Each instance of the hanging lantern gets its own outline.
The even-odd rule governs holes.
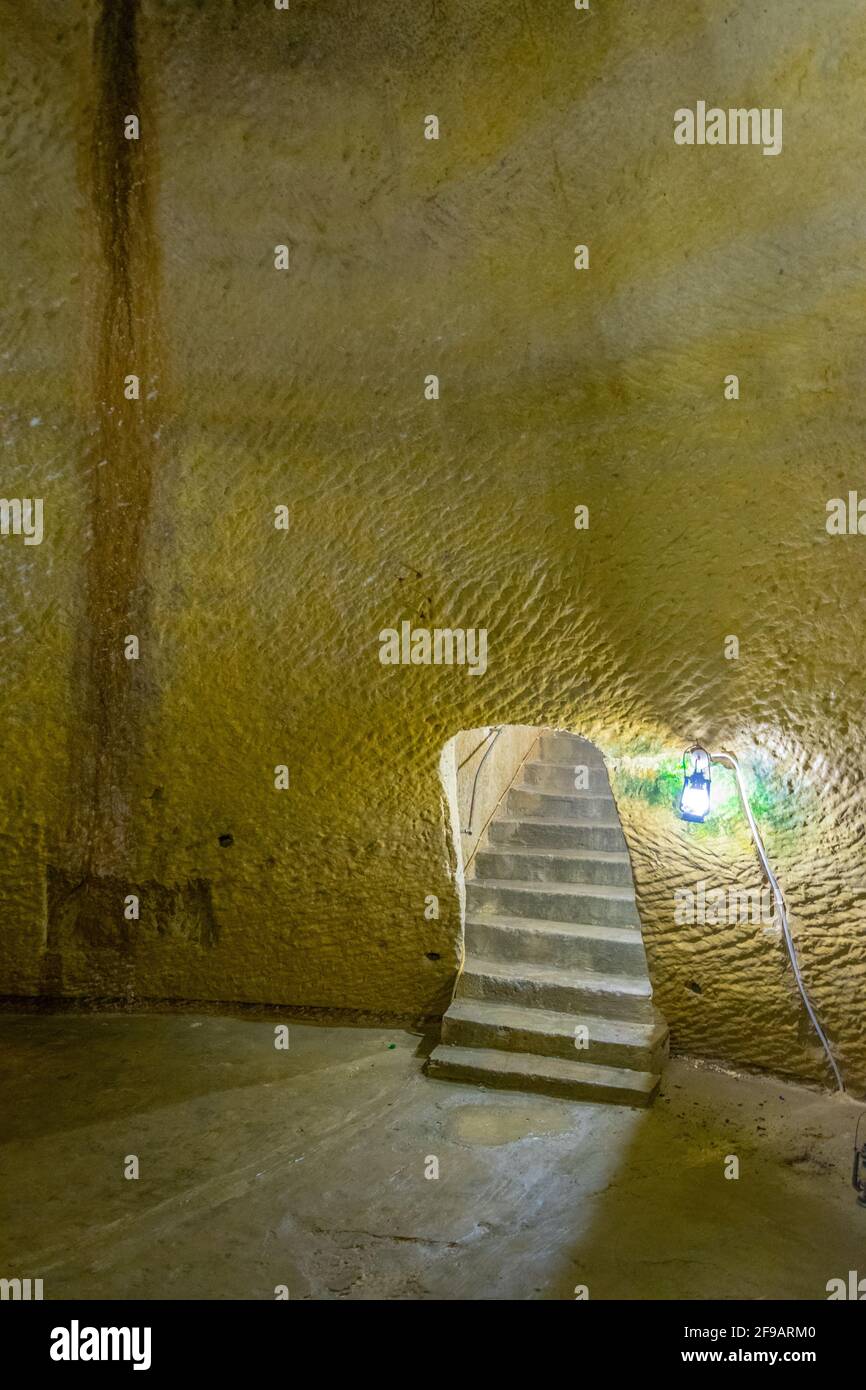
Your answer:
[[[710,810],[710,755],[698,744],[684,752],[683,761],[684,782],[679,804],[680,815],[685,820],[696,822],[703,822]],[[691,771],[688,770],[688,759],[691,759]]]

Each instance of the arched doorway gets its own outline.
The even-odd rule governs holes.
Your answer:
[[[426,1063],[429,1075],[598,1102],[643,1106],[653,1102],[668,1049],[668,1027],[653,1003],[629,854],[602,754],[589,741],[567,732],[543,730],[531,741],[478,837],[472,842],[466,882],[465,957],[452,1002],[444,1017],[441,1040]]]

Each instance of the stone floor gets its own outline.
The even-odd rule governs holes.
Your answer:
[[[3,1202],[0,1276],[43,1278],[46,1298],[272,1299],[276,1285],[287,1285],[291,1299],[572,1299],[579,1284],[595,1299],[823,1299],[828,1278],[866,1271],[866,1216],[848,1185],[854,1123],[860,1105],[769,1079],[733,1076],[679,1060],[669,1064],[655,1108],[642,1112],[490,1091],[426,1078],[420,1066],[433,1041],[406,1032],[290,1024],[290,1050],[274,1050],[274,1020],[186,1014],[0,1015]],[[740,1179],[725,1180],[726,1155],[739,1157]],[[124,1159],[139,1157],[139,1180],[123,1178]],[[425,1178],[431,1156],[438,1160],[439,1179]]]

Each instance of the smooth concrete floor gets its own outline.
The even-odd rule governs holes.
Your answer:
[[[2,1214],[0,1277],[43,1277],[45,1298],[273,1299],[276,1285],[287,1285],[291,1299],[572,1299],[581,1284],[593,1299],[825,1299],[828,1279],[866,1270],[866,1209],[858,1207],[849,1184],[854,1123],[863,1106],[768,1078],[738,1077],[679,1060],[670,1064],[654,1109],[644,1112],[484,1090],[426,1078],[421,1062],[432,1041],[406,1032],[290,1023],[290,1050],[274,1049],[274,1020],[186,1014],[0,1015]],[[740,1158],[739,1180],[724,1178],[727,1154]],[[139,1180],[122,1176],[127,1155],[139,1158]],[[425,1178],[430,1156],[438,1159],[439,1179]]]

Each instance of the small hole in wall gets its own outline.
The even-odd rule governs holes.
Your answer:
[[[233,845],[234,839],[230,833],[223,833],[218,838],[218,842],[221,847],[229,847]]]
[[[702,994],[702,989],[700,985],[696,982],[693,981],[688,983],[687,988],[693,992],[698,994]]]
[[[440,953],[436,952],[426,952],[426,958],[431,961],[437,961],[441,959]]]

